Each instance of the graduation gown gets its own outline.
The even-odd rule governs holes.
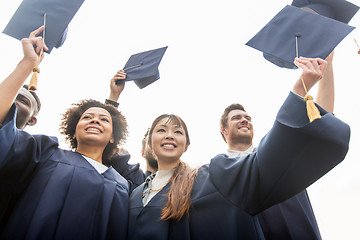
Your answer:
[[[133,189],[134,189],[145,181],[146,177],[144,173],[140,168],[140,164],[139,163],[133,164],[129,164],[128,162],[130,158],[130,155],[127,151],[125,152],[118,153],[114,155],[109,159],[103,161],[103,164],[110,166],[111,166],[127,180],[128,180],[129,184],[129,192],[131,193]]]
[[[24,131],[18,130],[15,126],[16,107],[13,105],[0,131],[0,239],[126,239],[128,204],[128,182],[111,167],[101,175],[79,153],[60,149],[56,138],[40,135],[31,135]]]
[[[212,159],[209,165],[202,166],[199,170],[194,185],[191,197],[192,206],[190,210],[189,216],[184,216],[179,222],[160,220],[161,210],[168,199],[163,195],[168,192],[170,184],[166,186],[143,207],[141,198],[143,185],[135,189],[130,197],[128,234],[130,239],[154,239],[158,240],[167,239],[242,239],[246,240],[257,239],[264,239],[256,214],[299,193],[334,167],[344,159],[347,153],[350,135],[350,127],[332,115],[321,110],[322,118],[309,123],[306,113],[305,101],[291,92],[278,114],[273,127],[260,143],[257,152],[240,158],[229,158],[224,154],[219,155]]]
[[[322,240],[321,236],[311,204],[306,189],[293,197],[279,204],[273,206],[260,213],[258,217],[266,240],[308,240],[306,239],[315,240]]]

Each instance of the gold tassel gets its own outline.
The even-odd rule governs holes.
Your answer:
[[[306,103],[307,113],[310,123],[315,120],[321,118],[320,112],[313,101],[313,97],[308,94],[304,81],[302,75],[301,78],[306,95],[305,94],[304,100]]]
[[[33,74],[31,78],[30,83],[28,87],[29,92],[30,91],[34,91],[37,90],[38,78],[38,73],[40,73],[40,71],[38,67],[34,67],[33,70]]]
[[[320,113],[318,109],[313,101],[313,97],[307,94],[306,95],[304,98],[304,99],[306,102],[307,114],[310,122],[314,121],[316,119],[320,119],[321,117]]]

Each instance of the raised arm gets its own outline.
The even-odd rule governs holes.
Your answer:
[[[122,148],[118,148],[117,150],[111,158],[112,159],[105,159],[104,163],[111,166],[125,178],[129,182],[130,186],[130,192],[145,181],[145,176],[138,163],[136,164],[129,164],[128,162],[130,158],[130,154],[126,150]],[[124,70],[119,70],[115,75],[110,81],[110,91],[109,98],[105,102],[114,106],[117,107],[119,106],[118,100],[125,86],[125,81],[119,84],[115,84],[117,80],[122,80],[126,79],[126,74]]]
[[[295,94],[291,93],[281,108],[272,129],[268,133],[261,141],[257,152],[238,159],[231,159],[224,155],[220,155],[212,160],[209,169],[212,181],[220,192],[229,200],[249,213],[254,215],[275,204],[290,198],[313,183],[342,161],[345,157],[348,150],[350,135],[350,127],[331,114],[319,108],[322,117],[309,123],[305,101],[297,95],[304,96],[305,92],[302,82],[302,78],[308,90],[321,78],[327,62],[320,59],[298,59],[297,64],[303,71],[301,77],[296,83],[293,89]]]
[[[110,98],[106,99],[106,103],[114,105],[116,108],[119,105],[118,100],[121,93],[124,89],[125,85],[125,82],[119,83],[121,84],[116,84],[116,81],[120,80],[124,80],[126,78],[126,74],[124,70],[119,70],[115,75],[110,81],[110,92],[109,97]]]
[[[327,111],[333,114],[334,108],[335,95],[334,80],[333,67],[332,63],[334,51],[325,59],[327,62],[327,66],[324,73],[323,78],[319,81],[318,86],[315,102],[318,104]]]
[[[43,41],[41,37],[34,37],[30,36],[32,37],[22,39],[21,41],[24,55],[22,60],[19,63],[13,72],[4,80],[0,84],[0,94],[1,98],[0,111],[0,123],[4,123],[3,122],[12,104],[18,93],[25,81],[32,71],[33,67],[36,66],[41,50],[43,46]],[[44,27],[42,27],[34,31],[42,31]],[[47,50],[46,45],[43,49]]]

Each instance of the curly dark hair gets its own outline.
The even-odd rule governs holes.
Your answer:
[[[73,138],[75,133],[76,127],[83,113],[88,109],[93,107],[97,107],[102,108],[108,111],[112,118],[113,135],[114,139],[114,143],[109,142],[104,151],[103,155],[103,159],[110,158],[119,145],[124,143],[128,134],[126,118],[113,106],[108,104],[105,104],[95,100],[90,99],[88,100],[83,100],[78,103],[74,103],[71,108],[70,108],[62,115],[62,119],[60,125],[60,133],[65,135],[65,140],[70,143],[70,148],[76,150],[77,148],[77,140]]]

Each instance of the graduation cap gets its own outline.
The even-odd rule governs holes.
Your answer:
[[[4,33],[17,39],[27,38],[31,32],[43,25],[44,21],[44,15],[46,15],[46,21],[45,42],[50,52],[55,47],[60,47],[64,42],[66,38],[68,24],[81,6],[84,0],[23,0],[15,13],[7,25],[3,32]]]
[[[290,5],[301,8],[305,7],[309,8],[319,14],[323,16],[325,16],[347,24],[356,13],[359,9],[359,7],[347,1],[343,0],[293,0],[292,4]]]
[[[160,78],[158,67],[164,54],[167,49],[167,45],[166,47],[156,49],[135,54],[130,57],[125,66],[123,70],[124,70],[127,75],[125,80],[117,80],[116,83],[117,84],[128,81],[134,81],[137,86],[141,89],[147,86]]]
[[[293,69],[297,68],[293,62],[296,57],[301,56],[311,58],[320,58],[325,59],[333,50],[354,28],[344,23],[316,14],[306,11],[296,7],[287,5],[263,28],[250,40],[245,44],[263,52],[264,58],[278,66]]]

